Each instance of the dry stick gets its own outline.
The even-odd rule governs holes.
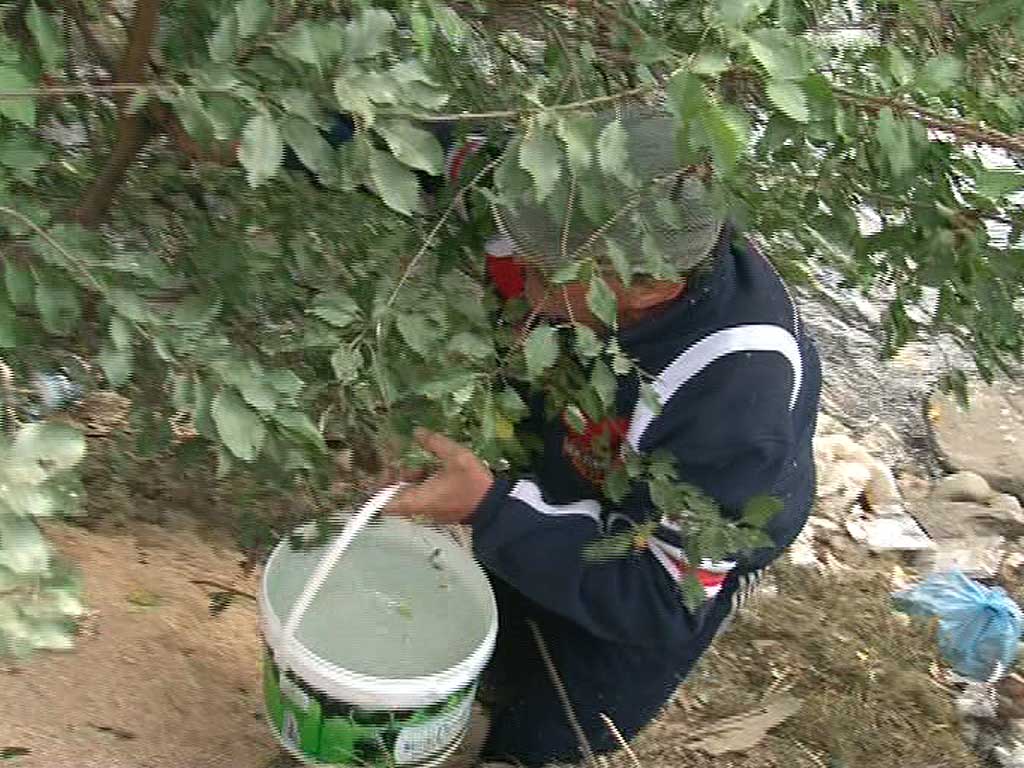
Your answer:
[[[620,746],[630,759],[635,768],[642,768],[640,761],[615,724],[605,713],[599,713],[599,716],[603,721]]]
[[[200,586],[207,586],[229,594],[250,599],[254,601],[258,601],[256,596],[249,592],[238,589],[214,580],[206,579],[190,579],[190,583]]]
[[[526,619],[550,679],[560,700],[570,727],[579,743],[580,749],[586,763],[592,768],[596,768],[597,764],[594,753],[580,724],[563,683],[550,655],[548,648],[538,627],[532,619]]]

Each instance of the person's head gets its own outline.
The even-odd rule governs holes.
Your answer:
[[[556,282],[553,277],[570,263],[583,262],[600,271],[618,300],[619,322],[626,326],[681,294],[688,275],[710,257],[724,222],[701,178],[693,168],[680,168],[673,120],[662,111],[635,107],[620,114],[609,112],[577,120],[575,131],[596,137],[618,120],[626,136],[626,165],[610,176],[600,170],[611,165],[595,155],[589,163],[576,160],[561,173],[554,191],[541,203],[532,198],[532,189],[522,197],[505,194],[505,203],[491,207],[498,229],[514,244],[517,257],[527,265],[526,297],[533,307],[546,315],[595,324],[586,300],[588,285],[583,281]]]

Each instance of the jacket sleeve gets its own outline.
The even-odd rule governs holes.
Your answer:
[[[498,479],[473,516],[474,548],[480,560],[493,574],[539,605],[578,624],[595,635],[611,641],[642,646],[658,645],[699,629],[702,613],[692,614],[684,606],[677,583],[680,571],[680,550],[664,537],[656,546],[627,555],[595,561],[584,558],[584,548],[603,534],[603,521],[613,517],[615,510],[604,509],[598,500],[584,500],[565,505],[550,504],[541,488],[530,479]],[[789,453],[788,432],[777,409],[788,418],[788,402],[775,403],[771,396],[749,396],[750,379],[743,379],[743,386],[729,386],[739,372],[726,362],[688,399],[668,403],[656,423],[655,439],[646,443],[647,450],[669,449],[676,457],[682,479],[696,483],[726,506],[741,506],[748,495],[770,490]],[[626,510],[630,519],[651,519],[655,512],[645,489],[634,489],[629,498],[636,508]],[[710,596],[725,579],[716,564],[699,564],[708,572],[697,572]],[[755,424],[737,417],[746,412],[755,415]],[[712,409],[703,397],[711,397],[717,406]],[[770,372],[779,375],[768,361]]]
[[[583,555],[586,546],[600,537],[602,530],[602,508],[597,500],[585,500],[566,505],[548,504],[541,489],[533,481],[498,478],[472,518],[475,553],[490,572],[545,609],[570,620],[596,636],[618,643],[653,646],[695,628],[694,618],[683,608],[680,596],[655,558],[646,553],[588,562]]]

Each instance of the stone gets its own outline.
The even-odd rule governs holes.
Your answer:
[[[894,477],[888,467],[869,453],[864,447],[845,434],[824,434],[816,437],[814,443],[814,453],[818,477],[817,502],[817,514],[835,520],[844,520],[858,500],[864,496],[872,510],[890,510],[901,506],[901,496]]]
[[[973,383],[969,388],[970,408],[963,410],[953,395],[936,392],[931,397],[928,412],[931,434],[938,451],[947,465],[957,471],[963,470],[972,471],[984,477],[993,489],[1024,499],[1024,386],[1003,380],[990,386],[980,383]]]
[[[943,478],[935,487],[932,494],[934,498],[943,500],[986,503],[995,494],[984,477],[974,472],[964,471]]]
[[[1020,515],[1010,514],[987,505],[970,502],[957,502],[931,498],[922,502],[911,502],[908,506],[910,512],[920,523],[933,539],[956,538],[999,535],[1012,537],[1021,535],[1024,530],[1024,522]]]
[[[1015,496],[1008,494],[998,494],[987,502],[988,507],[1012,517],[1021,519],[1024,523],[1024,509],[1020,500]]]

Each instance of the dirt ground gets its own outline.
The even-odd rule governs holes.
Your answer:
[[[160,526],[138,521],[100,523],[91,529],[59,524],[50,530],[60,550],[81,566],[90,613],[74,652],[38,656],[26,665],[0,671],[0,754],[7,750],[12,768],[267,768],[283,764],[262,720],[259,690],[259,644],[255,605],[239,596],[213,616],[210,598],[230,590],[253,593],[257,583],[229,536],[219,537],[184,514],[167,515]],[[634,748],[642,767],[765,768],[780,766],[911,768],[976,766],[959,739],[948,694],[930,675],[935,658],[929,628],[910,624],[889,610],[886,600],[890,562],[865,561],[857,574],[836,581],[785,568],[776,575],[777,595],[760,597],[723,637],[659,720],[640,737]],[[690,743],[728,718],[782,695],[797,697],[800,710],[747,751],[711,758]]]

